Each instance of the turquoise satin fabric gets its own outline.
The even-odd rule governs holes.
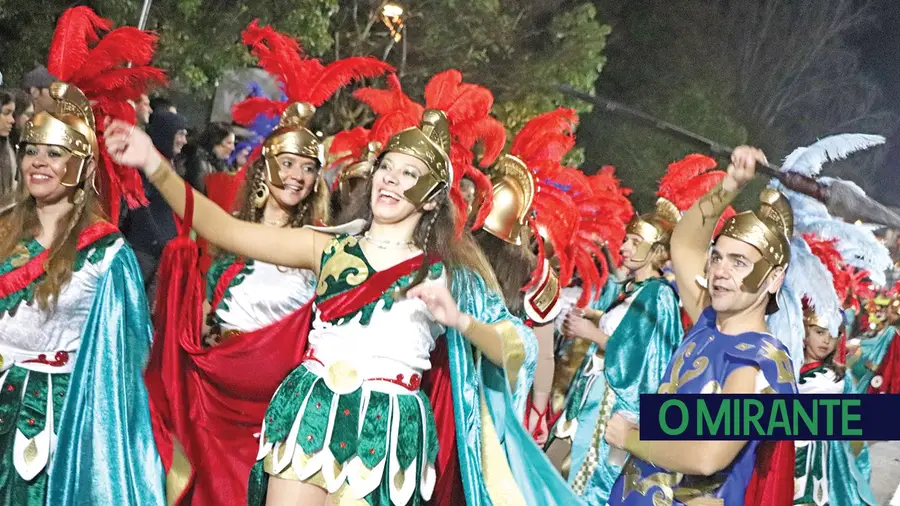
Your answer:
[[[470,314],[481,322],[490,323],[506,320],[514,323],[525,344],[526,358],[520,369],[514,391],[509,388],[504,370],[483,359],[476,365],[473,355],[473,348],[463,336],[450,328],[446,334],[453,389],[453,399],[461,477],[464,485],[467,506],[487,506],[492,504],[483,480],[481,449],[482,428],[480,414],[480,395],[483,393],[501,445],[506,453],[511,470],[521,492],[529,505],[578,505],[578,501],[523,426],[524,407],[533,379],[537,354],[537,342],[532,330],[508,312],[501,296],[489,290],[479,275],[468,270],[454,269],[452,275],[452,292],[460,310]]]
[[[879,506],[870,487],[871,471],[871,466],[869,458],[868,445],[866,444],[858,456],[854,456],[848,441],[827,441],[828,447],[827,459],[828,473],[828,491],[830,499],[830,504],[845,506]],[[855,394],[855,389],[850,378],[845,376],[844,387],[844,394]]]
[[[868,392],[872,378],[877,374],[865,366],[868,361],[875,365],[876,370],[883,360],[892,341],[897,333],[897,329],[892,326],[887,326],[879,335],[873,338],[865,339],[861,341],[861,354],[851,368],[853,378],[856,383],[856,388],[855,393],[863,394]]]
[[[641,393],[655,393],[658,389],[671,357],[681,343],[683,336],[678,299],[673,289],[664,279],[651,279],[644,283],[625,315],[608,342],[604,359],[604,371],[605,381],[596,381],[589,393],[588,405],[593,408],[582,413],[593,417],[579,416],[579,426],[573,442],[569,483],[573,483],[584,463],[585,453],[590,446],[597,444],[598,465],[591,474],[582,493],[583,500],[591,504],[606,504],[611,490],[622,469],[608,462],[610,448],[604,438],[599,441],[591,441],[598,420],[600,403],[606,387],[612,390],[609,394],[616,396],[609,415],[621,410],[639,413],[639,397]]]
[[[165,505],[164,473],[153,439],[147,393],[143,381],[143,369],[147,360],[152,336],[148,307],[139,268],[131,248],[124,246],[116,254],[108,271],[100,282],[84,331],[59,423],[58,440],[50,471],[47,504],[55,506],[111,505]]]

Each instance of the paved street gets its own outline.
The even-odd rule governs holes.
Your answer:
[[[880,442],[872,445],[870,449],[873,472],[872,475],[872,487],[877,499],[882,506],[886,506],[896,488],[900,482],[900,441],[889,441],[887,442]]]

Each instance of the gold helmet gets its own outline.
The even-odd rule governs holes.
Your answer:
[[[648,259],[654,245],[659,244],[667,247],[673,230],[681,216],[677,207],[667,199],[658,198],[654,212],[634,216],[626,226],[626,233],[638,235],[643,240],[637,246],[632,260],[636,262],[643,262]]]
[[[828,319],[817,314],[814,308],[810,305],[805,305],[803,313],[803,318],[804,326],[816,326],[825,329],[829,329],[829,323]],[[837,338],[837,336],[832,336],[832,338]]]
[[[71,152],[72,156],[67,163],[65,173],[61,179],[61,184],[68,187],[77,186],[87,178],[87,166],[89,161],[97,155],[99,149],[95,128],[95,118],[89,101],[78,87],[61,82],[55,82],[50,86],[49,93],[54,102],[53,108],[36,114],[25,126],[20,144],[38,144],[60,146]]]
[[[346,164],[340,170],[338,177],[338,185],[341,196],[345,199],[348,198],[351,192],[351,185],[350,181],[356,179],[368,179],[371,175],[372,171],[382,147],[381,143],[377,141],[369,141],[366,146],[361,157],[358,161]]]
[[[494,166],[491,176],[493,184],[493,205],[490,212],[483,225],[483,229],[502,240],[515,245],[521,245],[523,230],[528,228],[527,220],[532,207],[536,186],[534,178],[531,172],[522,160],[512,155],[507,154],[501,157]]]
[[[316,108],[307,102],[295,102],[285,109],[275,130],[266,138],[261,151],[266,167],[266,177],[268,182],[280,188],[284,185],[280,176],[279,165],[276,157],[280,154],[288,153],[309,158],[317,161],[318,165],[322,167],[322,144],[318,136],[306,127],[315,112]]]
[[[747,211],[737,214],[726,221],[719,235],[732,238],[754,246],[762,254],[762,259],[756,262],[750,274],[743,279],[742,290],[749,293],[757,292],[771,272],[778,267],[787,267],[790,261],[790,238],[793,233],[793,216],[791,206],[785,197],[775,189],[765,188],[760,195],[760,207],[758,211]],[[776,311],[778,307],[773,296],[770,301],[769,313]]]
[[[383,152],[398,152],[412,156],[424,162],[428,169],[428,173],[420,177],[414,186],[404,192],[404,197],[418,208],[426,203],[443,189],[453,185],[453,170],[449,157],[451,142],[447,117],[443,112],[433,109],[428,109],[423,112],[421,126],[408,128],[396,134],[389,139]]]

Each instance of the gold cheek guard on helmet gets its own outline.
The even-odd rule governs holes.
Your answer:
[[[651,213],[639,216],[634,216],[626,226],[626,233],[640,236],[642,241],[636,246],[636,250],[631,260],[640,264],[648,260],[654,245],[659,244],[668,246],[674,226],[680,219],[680,212],[674,204],[666,199],[661,198],[657,201],[655,210]]]
[[[49,92],[54,102],[53,110],[38,112],[25,126],[19,146],[30,144],[59,146],[69,151],[72,155],[66,164],[66,170],[59,182],[64,186],[71,187],[79,185],[87,178],[88,163],[99,150],[95,130],[95,120],[89,101],[77,87],[60,82],[56,82],[51,85]]]
[[[453,171],[449,156],[451,142],[447,117],[443,112],[433,109],[429,109],[424,111],[420,127],[411,127],[396,134],[390,138],[384,149],[384,153],[393,152],[403,153],[414,157],[422,161],[428,169],[427,173],[419,177],[415,185],[404,192],[404,198],[413,204],[418,209],[430,200],[442,190],[450,186],[453,182]]]
[[[787,267],[790,260],[790,246],[789,239],[793,233],[793,217],[791,208],[786,198],[774,189],[765,188],[760,195],[760,208],[757,212],[747,211],[738,214],[726,221],[718,237],[725,236],[753,245],[761,254],[762,258],[754,264],[753,269],[742,281],[742,291],[749,293],[757,293],[769,275],[777,267]]]
[[[496,237],[510,244],[521,245],[523,232],[526,227],[535,193],[535,182],[533,176],[523,161],[512,155],[507,154],[500,158],[494,167],[492,177],[493,183],[493,206],[483,225],[484,229]]]
[[[339,192],[344,199],[349,198],[352,188],[351,180],[367,180],[371,175],[381,149],[381,143],[374,141],[370,141],[367,145],[361,160],[347,165],[341,168],[338,181]]]
[[[315,107],[308,103],[298,102],[292,104],[283,112],[277,128],[266,139],[263,145],[261,153],[265,164],[267,181],[276,187],[282,188],[283,184],[277,159],[278,155],[288,153],[316,160],[320,168],[323,164],[322,149],[322,144],[319,138],[306,127],[315,112]]]

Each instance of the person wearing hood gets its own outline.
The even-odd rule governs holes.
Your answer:
[[[129,210],[120,223],[120,229],[134,250],[141,269],[146,289],[152,296],[155,285],[155,277],[159,261],[166,244],[177,235],[177,231],[172,210],[154,186],[142,176],[146,197],[149,203],[146,207]],[[157,150],[168,160],[172,161],[179,154],[186,143],[186,122],[181,116],[164,110],[158,110],[151,115],[147,130]]]

